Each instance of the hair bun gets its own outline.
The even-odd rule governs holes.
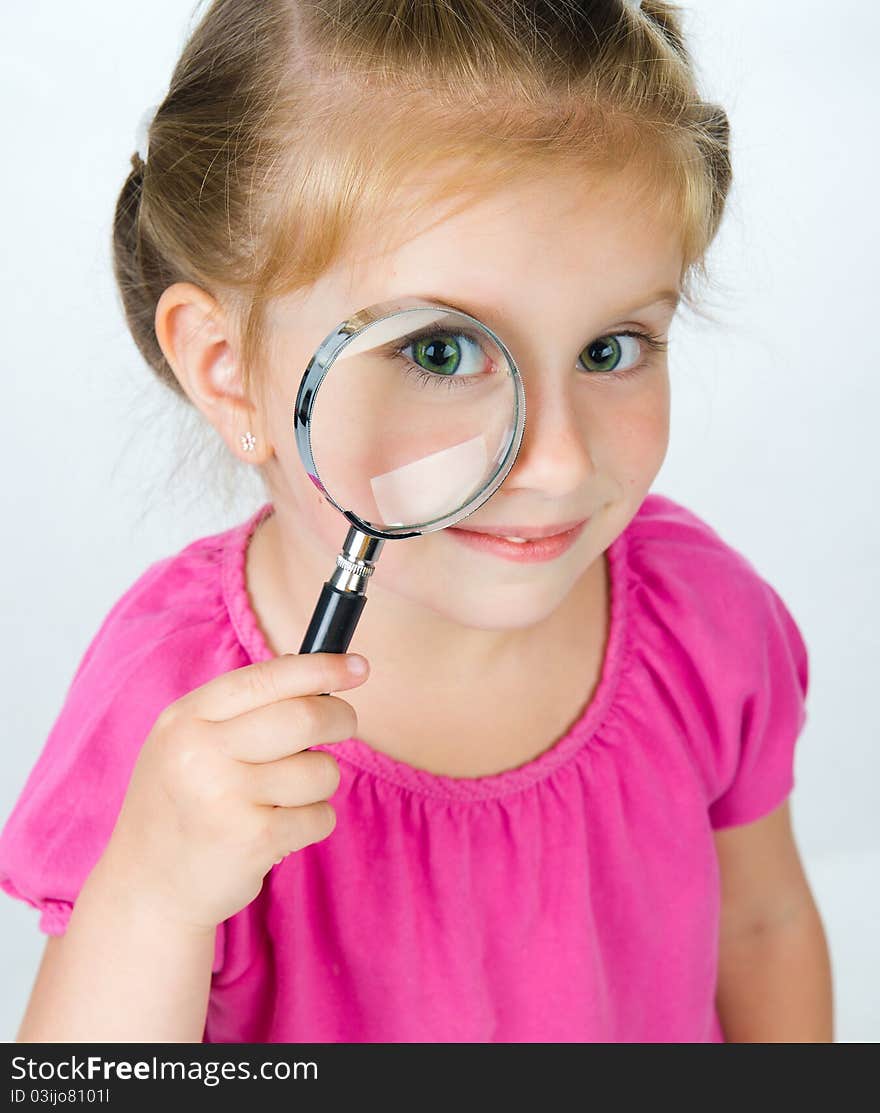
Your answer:
[[[143,164],[147,163],[149,148],[149,131],[160,104],[158,103],[149,106],[141,116],[136,129],[135,138],[136,152]]]

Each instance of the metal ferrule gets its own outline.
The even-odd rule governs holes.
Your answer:
[[[361,595],[365,594],[367,582],[375,569],[375,563],[384,545],[384,540],[372,537],[352,527],[348,533],[340,553],[336,557],[337,565],[328,582],[336,589]]]

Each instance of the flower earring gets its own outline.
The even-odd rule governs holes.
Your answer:
[[[256,439],[252,433],[249,431],[244,434],[240,437],[243,451],[248,452],[254,451],[256,443]]]

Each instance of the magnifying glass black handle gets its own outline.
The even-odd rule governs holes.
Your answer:
[[[384,543],[382,539],[375,538],[352,526],[337,557],[337,568],[323,587],[301,646],[300,653],[315,653],[319,652],[346,653],[366,601],[366,587]]]
[[[327,652],[345,654],[367,600],[366,595],[339,589],[329,582],[325,582],[299,652],[304,653]]]

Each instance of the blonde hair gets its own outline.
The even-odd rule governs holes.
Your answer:
[[[240,358],[245,390],[259,389],[266,342],[265,308],[274,297],[309,286],[340,258],[361,232],[393,227],[397,190],[416,183],[423,206],[456,201],[453,211],[524,175],[576,167],[590,180],[634,166],[646,204],[669,212],[682,229],[682,302],[697,310],[693,283],[706,275],[705,256],[719,226],[731,182],[728,118],[722,108],[701,98],[683,36],[681,8],[664,1],[575,0],[333,0],[332,4],[302,0],[212,0],[189,37],[148,133],[149,153],[146,166],[137,153],[116,205],[113,241],[114,268],[130,332],[144,358],[164,385],[185,397],[157,342],[153,320],[160,295],[174,281],[192,281],[216,297],[232,315],[241,335]],[[406,218],[416,220],[421,207],[409,205]]]

